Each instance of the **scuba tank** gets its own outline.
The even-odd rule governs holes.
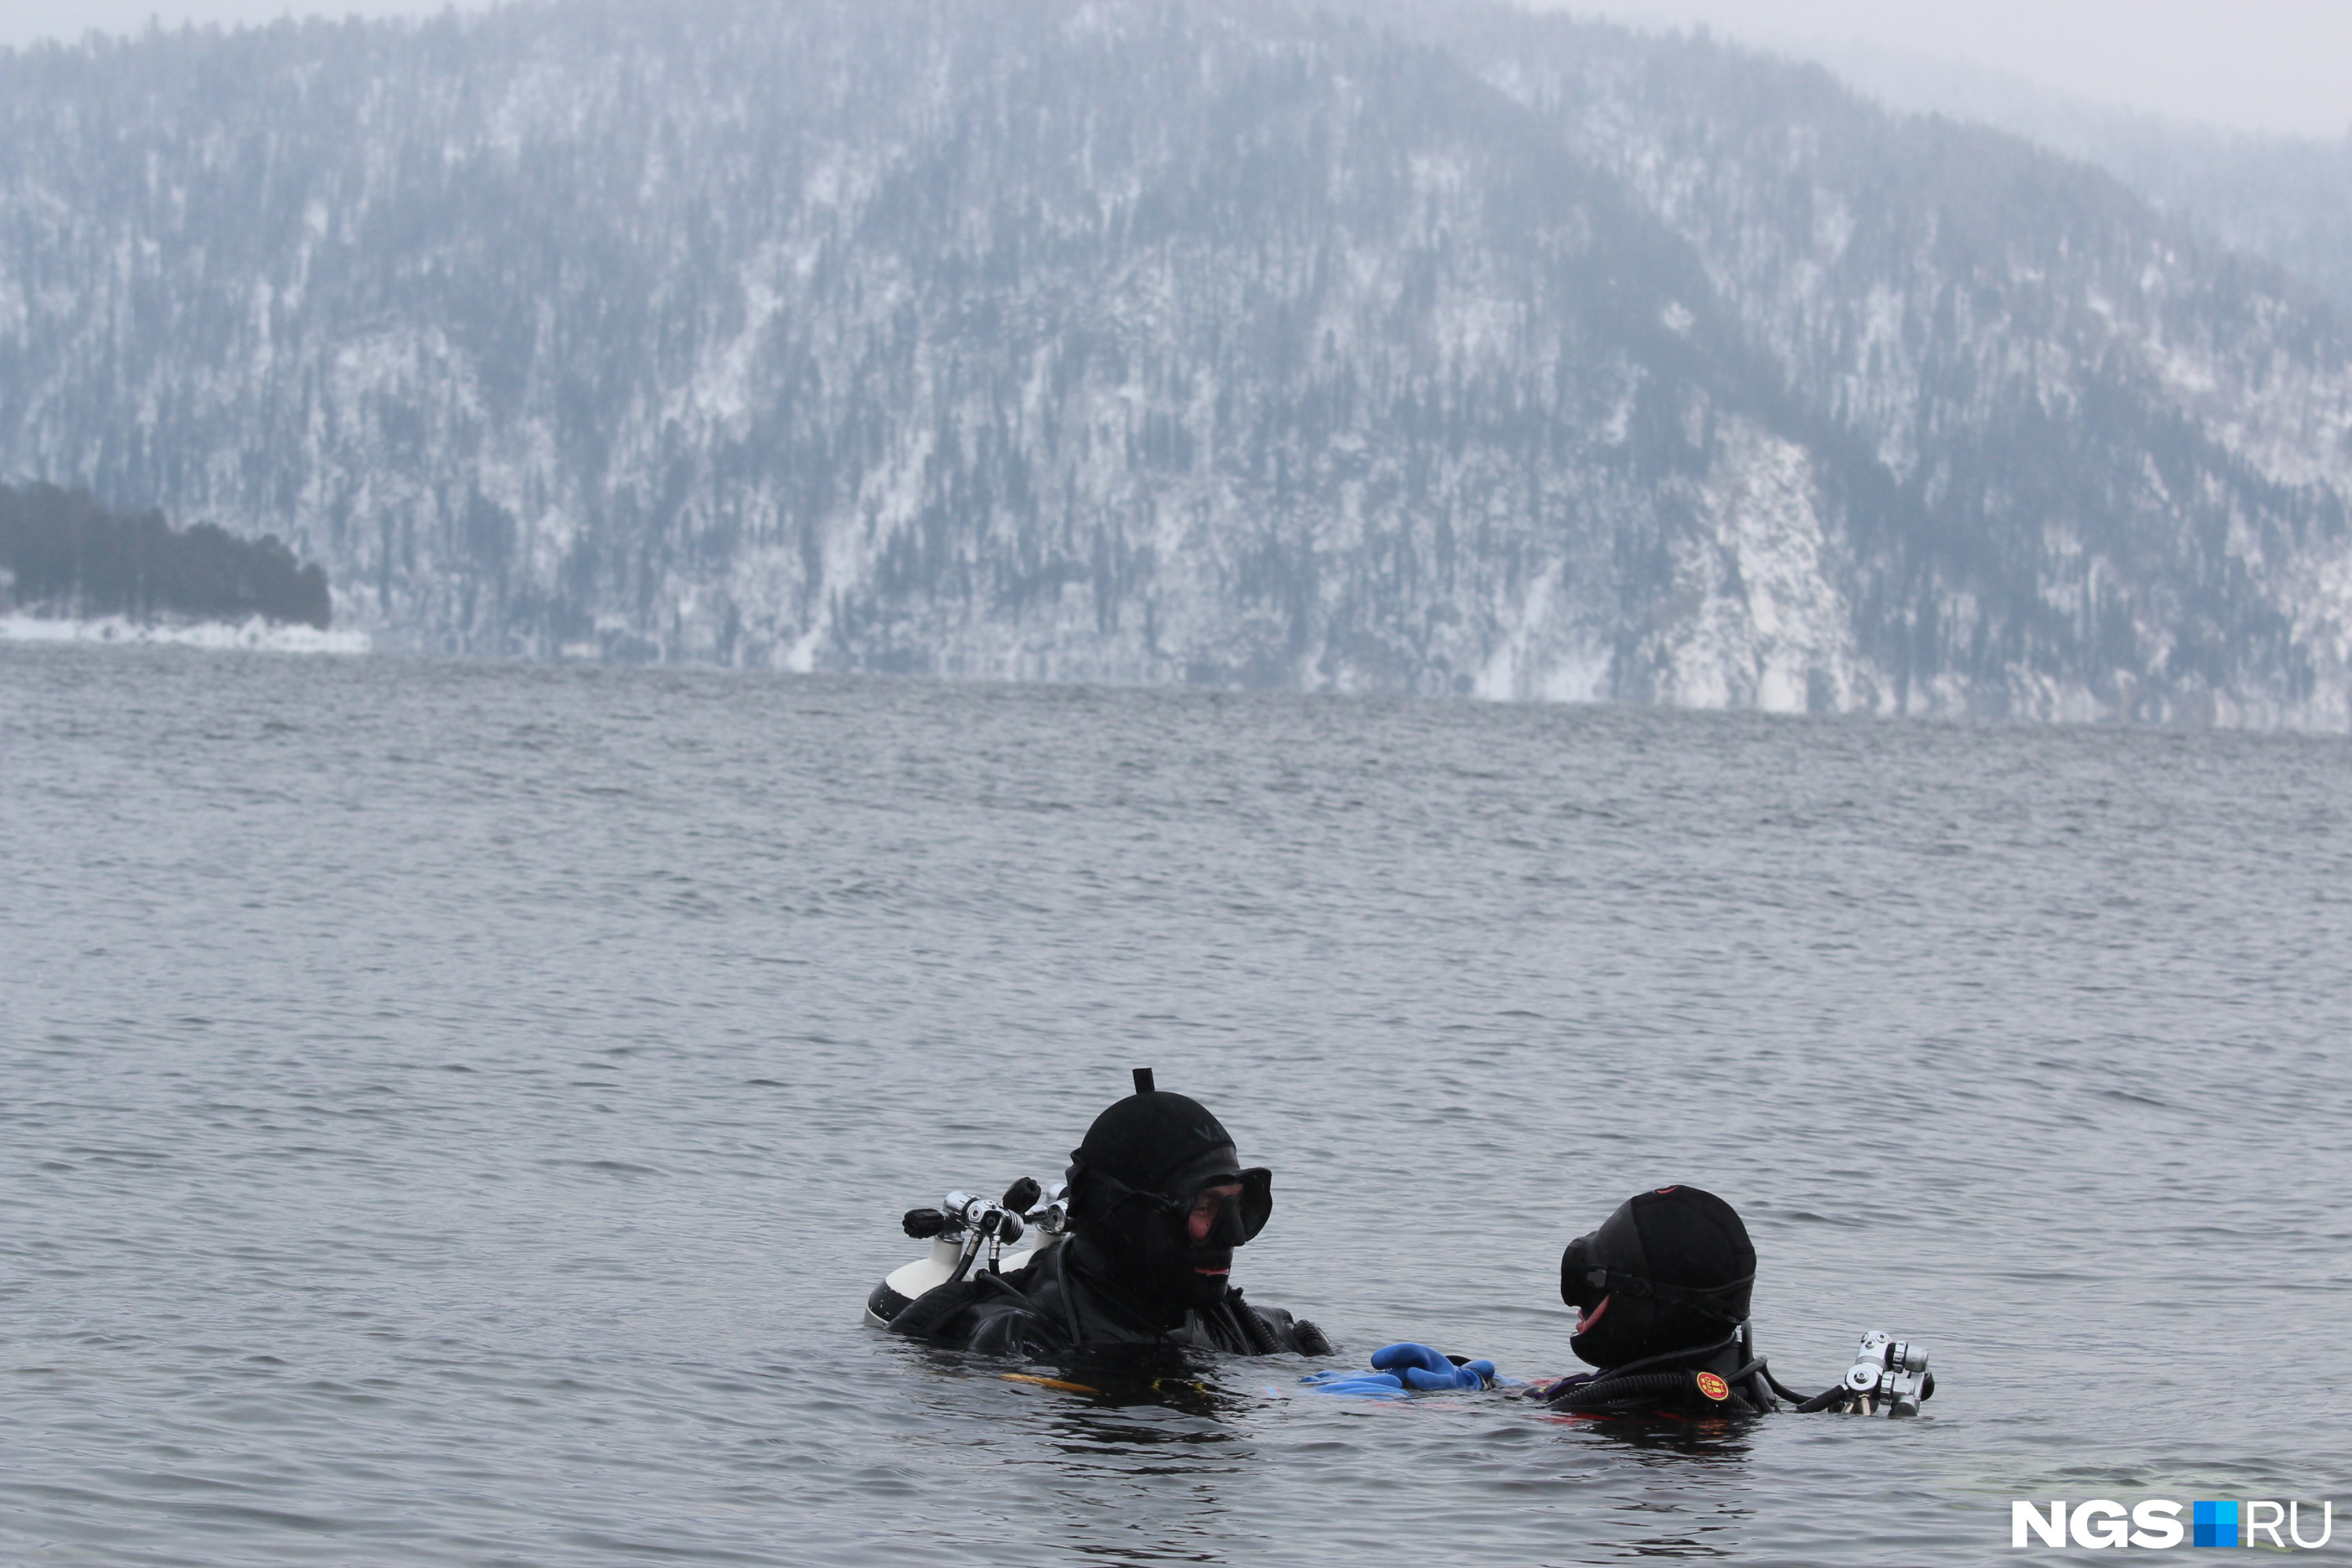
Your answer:
[[[1048,1189],[1025,1175],[1013,1184],[999,1201],[978,1197],[961,1190],[950,1192],[937,1205],[907,1210],[901,1225],[908,1237],[930,1241],[929,1255],[892,1271],[868,1296],[864,1319],[869,1326],[885,1327],[908,1305],[934,1288],[965,1279],[985,1254],[985,1271],[1000,1275],[1021,1271],[1067,1236],[1070,1225],[1066,1183],[1055,1183]]]

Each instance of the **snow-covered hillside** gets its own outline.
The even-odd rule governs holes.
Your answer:
[[[1886,115],[1812,71],[1699,44],[1460,5],[1355,16],[1202,3],[697,0],[678,6],[553,4],[438,22],[181,35],[0,60],[0,476],[88,485],[107,500],[286,537],[332,574],[338,616],[383,647],[768,666],[1874,710],[2347,726],[2352,720],[2352,352],[2307,291],[2153,212],[2109,178],[1990,132]]]

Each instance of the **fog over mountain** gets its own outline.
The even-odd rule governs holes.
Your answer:
[[[2054,92],[2002,72],[1853,45],[1818,49],[1815,55],[1842,79],[1895,108],[1983,121],[2108,170],[2161,207],[2182,214],[2234,247],[2271,260],[2317,289],[2343,319],[2352,320],[2352,132],[2322,138],[2246,132],[2104,105]]]
[[[570,3],[435,21],[174,35],[0,59],[0,478],[89,486],[103,500],[283,537],[330,570],[338,612],[395,647],[780,667],[1845,710],[2297,724],[2342,730],[2352,713],[2352,342],[2311,286],[2154,209],[2113,177],[1996,132],[1883,111],[1811,68],[1699,42],[1472,6],[1337,15],[1259,3],[689,3],[660,9]]]

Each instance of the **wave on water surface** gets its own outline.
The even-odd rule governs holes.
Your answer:
[[[368,658],[208,658],[95,644],[0,650],[0,816],[11,858],[0,916],[0,1563],[761,1565],[1196,1563],[1274,1568],[1434,1562],[1480,1568],[1704,1557],[1756,1568],[1973,1568],[2011,1556],[2015,1500],[2299,1500],[2305,1539],[2339,1481],[2352,1345],[2344,1302],[2352,1036],[2352,742],[2332,738],[1753,715]],[[1273,1216],[1236,1262],[1247,1300],[1315,1320],[1337,1353],[1151,1366],[1143,1380],[938,1352],[862,1321],[875,1282],[923,1255],[901,1216],[946,1193],[1050,1179],[1137,1066],[1208,1106],[1272,1182]],[[1918,1421],[1780,1415],[1701,1432],[1573,1418],[1495,1389],[1385,1404],[1316,1395],[1297,1380],[1410,1339],[1532,1381],[1577,1370],[1559,1254],[1633,1192],[1685,1181],[1738,1207],[1758,1249],[1753,1342],[1790,1386],[1828,1387],[1872,1328],[1925,1344],[1939,1386]],[[318,635],[252,628],[258,646],[321,646]]]

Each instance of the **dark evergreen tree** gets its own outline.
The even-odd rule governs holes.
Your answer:
[[[331,599],[323,568],[302,564],[276,535],[241,541],[210,522],[173,529],[160,512],[131,513],[106,509],[86,493],[37,483],[21,489],[0,486],[0,570],[7,606],[77,617],[121,616],[145,621],[160,617],[238,621],[257,616],[273,622],[328,627]]]

